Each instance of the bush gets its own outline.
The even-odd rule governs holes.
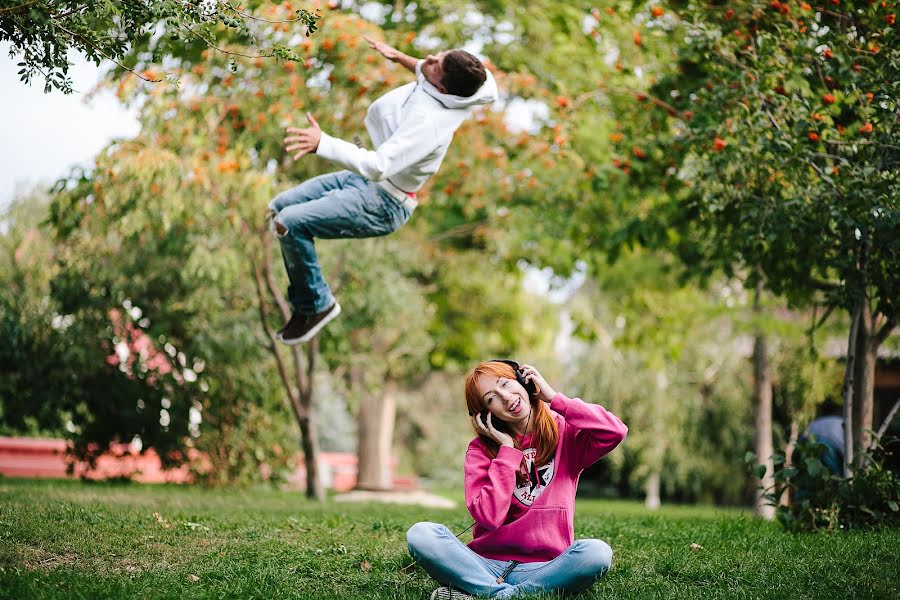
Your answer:
[[[776,453],[774,460],[775,489],[767,490],[765,497],[776,509],[776,518],[785,529],[792,532],[850,529],[889,526],[900,526],[900,476],[887,466],[889,457],[900,448],[900,438],[888,438],[864,454],[864,467],[856,469],[850,478],[835,474],[828,466],[835,458],[829,446],[813,439],[800,442],[796,447],[790,465],[786,462],[784,454]],[[786,506],[780,504],[780,500],[787,492],[791,502]]]

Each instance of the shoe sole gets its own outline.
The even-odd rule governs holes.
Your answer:
[[[340,305],[336,302],[331,311],[314,327],[308,332],[299,338],[291,339],[286,339],[281,335],[276,335],[277,338],[283,343],[289,346],[296,345],[310,341],[321,329],[340,314],[341,310]]]

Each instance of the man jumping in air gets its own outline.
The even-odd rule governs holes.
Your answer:
[[[285,146],[295,160],[311,152],[333,161],[348,170],[318,176],[276,196],[269,205],[273,228],[279,240],[289,280],[288,296],[293,308],[292,317],[276,336],[288,346],[307,342],[340,313],[340,307],[322,276],[313,239],[362,238],[387,235],[398,229],[408,220],[417,204],[415,194],[439,168],[456,130],[478,105],[490,104],[498,98],[497,86],[491,74],[476,57],[462,50],[450,50],[422,59],[413,58],[383,43],[364,36],[371,48],[415,73],[416,81],[390,91],[373,102],[366,113],[365,125],[376,150],[369,150],[325,134],[312,115],[307,113],[309,128],[288,128]]]

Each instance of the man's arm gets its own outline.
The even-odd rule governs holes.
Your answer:
[[[373,39],[363,34],[363,37],[370,46],[389,60],[396,62],[414,73],[416,72],[416,66],[420,59],[409,56],[390,46],[384,42]]]

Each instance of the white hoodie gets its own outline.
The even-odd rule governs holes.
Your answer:
[[[471,113],[474,106],[490,104],[498,98],[497,85],[490,71],[486,70],[487,79],[476,93],[469,97],[440,93],[422,74],[423,60],[416,64],[416,81],[390,91],[373,102],[368,109],[365,124],[376,151],[368,150],[323,133],[316,152],[320,157],[329,159],[373,181],[389,180],[396,187],[409,193],[419,190],[430,176],[437,172],[448,149],[455,131]]]

